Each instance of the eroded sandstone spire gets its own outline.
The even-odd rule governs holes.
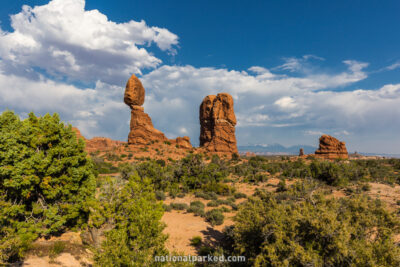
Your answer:
[[[201,127],[200,140],[200,147],[204,147],[207,151],[214,152],[237,153],[237,146],[235,132],[236,118],[234,112],[234,105],[232,96],[227,93],[221,93],[216,96],[212,95],[206,96],[200,106],[200,110],[199,115]]]
[[[149,115],[144,112],[144,108],[141,106],[144,104],[145,96],[145,90],[142,84],[138,78],[133,74],[128,81],[126,87],[124,97],[124,101],[131,109],[130,132],[128,136],[128,143],[135,145],[148,145],[149,143],[160,142],[168,141],[173,142],[179,147],[188,149],[192,148],[189,137],[179,137],[175,140],[168,140],[162,132],[154,128],[152,121]]]

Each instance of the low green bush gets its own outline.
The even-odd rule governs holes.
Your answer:
[[[201,245],[202,243],[202,238],[199,236],[194,236],[190,241],[191,246],[193,246],[197,247]]]
[[[238,192],[234,194],[234,198],[238,199],[243,198],[247,198],[247,195],[243,193],[239,192]]]
[[[155,191],[155,195],[157,200],[165,200],[166,198],[166,196],[164,192],[162,191]]]
[[[185,210],[189,208],[189,206],[185,203],[171,203],[170,205],[172,209],[177,210]]]
[[[206,211],[205,217],[206,219],[212,226],[219,225],[223,224],[224,220],[224,216],[221,210],[219,209],[213,209],[207,212]]]

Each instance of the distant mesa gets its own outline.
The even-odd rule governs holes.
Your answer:
[[[200,106],[199,117],[201,126],[200,139],[200,147],[209,152],[234,153],[238,153],[235,132],[236,119],[234,111],[234,104],[232,96],[227,93],[221,93],[216,96],[212,95],[206,96],[203,100]]]
[[[340,141],[337,139],[331,136],[327,135],[322,135],[319,139],[319,147],[315,152],[315,156],[326,159],[338,159],[336,158],[347,159],[348,157],[348,153],[345,144],[345,142]]]

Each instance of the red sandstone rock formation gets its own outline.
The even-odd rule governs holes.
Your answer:
[[[238,153],[235,132],[236,118],[234,112],[234,106],[233,99],[228,93],[221,93],[216,96],[212,95],[206,96],[200,106],[200,115],[199,115],[201,127],[200,140],[200,147],[204,147],[208,152]]]
[[[300,147],[299,156],[303,156],[304,154],[304,150],[305,149],[301,148]]]
[[[144,104],[145,96],[145,90],[142,84],[138,78],[134,75],[132,75],[128,81],[126,85],[126,88],[124,96],[124,101],[127,105],[131,107],[134,106],[141,106]]]
[[[99,137],[95,137],[91,139],[86,139],[86,151],[90,153],[91,152],[95,152],[100,151],[102,152],[114,150],[115,148],[123,145],[127,143],[125,142],[120,141],[109,139],[111,138]]]
[[[74,131],[78,139],[81,139],[86,140],[82,135],[79,129],[75,127],[72,127],[72,131]]]
[[[169,141],[162,132],[154,128],[152,121],[149,115],[144,112],[144,108],[140,106],[142,106],[144,102],[145,96],[145,90],[140,81],[135,75],[132,75],[128,81],[126,87],[124,97],[124,101],[131,109],[130,132],[128,136],[128,143],[135,145],[146,145],[155,141],[160,142]],[[184,137],[186,138],[179,139],[179,144],[178,143],[178,139],[172,141],[174,142],[183,147],[190,148],[192,147],[190,143],[189,137]]]
[[[315,151],[315,155],[318,157],[329,159],[334,159],[338,158],[347,159],[348,157],[348,153],[345,144],[345,142],[342,142],[335,138],[331,136],[327,135],[322,135],[319,140],[319,148]]]
[[[187,136],[183,136],[185,137],[177,137],[175,141],[177,146],[180,148],[189,149],[193,148],[192,147],[191,143],[190,142],[190,138]]]

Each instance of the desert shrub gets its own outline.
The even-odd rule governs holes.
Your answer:
[[[238,192],[234,194],[234,198],[237,199],[243,198],[247,198],[247,195],[243,193],[239,192]]]
[[[96,172],[101,174],[105,174],[116,173],[120,170],[117,169],[119,168],[114,166],[110,163],[108,162],[105,162],[103,158],[96,157],[92,157],[92,161],[93,161]]]
[[[207,205],[209,207],[218,207],[220,204],[220,202],[216,200],[212,200],[208,202]]]
[[[52,259],[56,257],[64,251],[66,246],[65,242],[60,241],[56,241],[52,246],[49,252],[49,257]]]
[[[105,233],[105,240],[101,243],[101,247],[96,250],[94,258],[96,266],[152,266],[157,265],[154,261],[154,255],[165,255],[167,252],[164,247],[167,236],[162,233],[165,226],[161,221],[163,210],[161,203],[156,201],[153,188],[149,179],[143,179],[133,174],[126,183],[116,184],[112,181],[108,189],[99,196],[99,201],[94,205],[91,217],[91,227],[101,228],[104,225],[108,225],[113,228]]]
[[[280,180],[277,186],[276,192],[283,192],[287,190],[286,183],[284,179]]]
[[[194,236],[190,241],[190,243],[191,245],[196,247],[200,246],[202,242],[202,238],[199,236]]]
[[[204,217],[205,213],[204,209],[205,205],[202,202],[198,201],[194,201],[190,203],[190,206],[187,210],[187,212],[193,213],[198,216]]]
[[[159,160],[156,160],[156,163],[163,167],[165,167],[166,163],[165,164],[165,160],[161,159],[157,159]]]
[[[188,205],[185,203],[171,203],[170,205],[172,209],[177,210],[184,210],[188,209]]]
[[[177,196],[179,198],[184,198],[186,194],[184,193],[178,193]]]
[[[223,212],[228,212],[232,211],[228,208],[224,206],[219,209]]]
[[[107,160],[112,161],[120,161],[122,160],[121,157],[114,153],[108,153],[105,155]]]
[[[221,210],[219,209],[213,209],[207,212],[206,211],[205,217],[206,219],[212,226],[217,225],[221,225],[224,221],[224,216]]]
[[[214,200],[218,199],[218,195],[217,194],[213,192],[208,192],[198,191],[196,192],[195,193],[195,197],[202,198],[206,200]]]
[[[164,210],[164,211],[168,212],[172,211],[172,207],[169,205],[163,204],[162,206]]]
[[[370,191],[371,189],[371,185],[367,183],[366,183],[362,185],[361,188],[363,191]]]
[[[238,205],[234,203],[232,203],[228,206],[231,206],[232,210],[234,211],[238,210]]]
[[[236,189],[235,188],[230,186],[227,184],[220,182],[218,183],[209,183],[205,184],[201,187],[203,191],[209,192],[213,192],[219,195],[225,196],[230,195],[234,193]]]
[[[42,235],[49,235],[70,228],[78,227],[87,222],[89,211],[86,204],[94,195],[95,183],[94,166],[84,150],[84,141],[77,139],[70,126],[63,125],[57,114],[37,117],[31,112],[27,119],[21,121],[17,115],[10,111],[6,111],[0,117],[0,257],[0,263],[16,260],[23,255],[24,251],[31,241]]]
[[[188,213],[194,213],[194,215],[202,217],[206,216],[205,215],[204,207],[196,206],[190,206],[187,210]]]
[[[134,174],[135,169],[133,165],[129,163],[123,163],[118,165],[118,169],[122,178],[124,179],[128,179],[132,174]]]
[[[229,203],[233,203],[237,200],[236,199],[235,197],[228,197],[226,200],[228,204],[227,205],[231,204]]]
[[[203,203],[199,201],[193,201],[190,203],[190,207],[198,207],[203,208],[205,207],[204,203]]]
[[[155,196],[157,200],[165,200],[166,198],[165,193],[162,191],[155,191]]]
[[[326,198],[322,192],[317,189],[313,183],[298,183],[284,192],[276,194],[259,191],[255,197],[251,197],[240,209],[235,218],[236,223],[230,235],[233,240],[233,250],[237,253],[246,256],[248,266],[400,266],[400,248],[395,244],[393,237],[399,230],[400,223],[394,214],[386,210],[382,202],[369,199],[365,196],[357,195],[343,199]]]

